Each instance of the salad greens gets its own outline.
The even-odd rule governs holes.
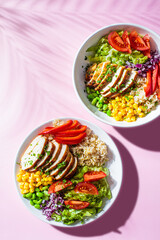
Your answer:
[[[115,63],[119,65],[126,65],[127,60],[128,61],[134,64],[142,64],[146,62],[148,58],[147,56],[144,56],[142,52],[135,50],[133,50],[131,54],[123,52],[118,51],[113,48],[108,42],[108,40],[106,37],[102,37],[98,42],[97,44],[88,48],[86,52],[92,52],[92,55],[90,55],[86,58],[91,62],[104,62],[108,60],[109,61],[112,63]],[[122,35],[123,31],[121,31],[120,30],[119,35]]]
[[[107,168],[101,167],[91,167],[86,166],[82,167],[78,167],[76,175],[71,179],[71,180],[73,184],[69,187],[63,190],[63,196],[64,200],[73,200],[86,201],[90,203],[89,207],[82,209],[79,210],[67,208],[69,207],[65,205],[65,209],[61,212],[61,215],[58,215],[55,213],[52,214],[52,218],[56,221],[61,221],[65,224],[72,224],[76,221],[78,220],[82,222],[83,223],[86,217],[94,216],[95,215],[102,210],[103,199],[106,198],[106,200],[111,198],[112,197],[108,182],[107,182],[106,178],[101,179],[97,181],[91,182],[97,187],[98,193],[98,195],[94,195],[81,193],[76,193],[74,190],[76,184],[84,181],[83,177],[84,173],[88,172],[89,171],[102,171],[109,175],[109,171]]]

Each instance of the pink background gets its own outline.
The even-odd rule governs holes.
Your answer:
[[[123,129],[115,128],[100,122],[90,115],[83,107],[77,98],[72,85],[72,66],[76,52],[86,37],[99,28],[113,23],[126,22],[140,24],[150,28],[160,34],[160,0],[133,1],[123,0],[92,0],[88,1],[82,0],[48,0],[44,1],[20,0],[8,1],[0,1],[0,98],[0,131],[1,163],[0,186],[1,190],[0,201],[0,239],[5,240],[14,239],[18,240],[23,239],[56,239],[60,240],[69,239],[84,239],[91,238],[95,239],[124,240],[160,240],[160,143],[159,139],[160,131],[160,118],[145,126],[132,129]],[[70,229],[54,227],[42,222],[30,213],[22,203],[16,191],[13,176],[13,168],[16,154],[24,138],[36,127],[46,121],[60,117],[77,117],[86,119],[98,125],[113,137],[122,157],[124,165],[124,180],[120,194],[114,205],[104,216],[94,223],[80,228]]]

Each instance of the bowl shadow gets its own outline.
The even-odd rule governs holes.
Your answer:
[[[127,220],[130,216],[135,206],[137,200],[139,187],[139,183],[137,170],[132,157],[128,151],[115,137],[111,136],[117,146],[120,153],[122,159],[123,169],[123,179],[121,188],[119,194],[117,198],[111,207],[106,213],[96,220],[86,225],[84,225],[77,227],[71,228],[52,226],[53,227],[62,232],[71,235],[76,236],[87,237],[98,236],[106,234],[110,232],[115,232],[121,234],[121,231],[118,229],[125,224]]]
[[[138,127],[130,128],[122,128],[114,127],[119,133],[129,141],[135,145],[136,145],[144,149],[150,150],[153,151],[160,151],[159,134],[160,136],[160,117],[156,118],[156,119],[149,123]]]

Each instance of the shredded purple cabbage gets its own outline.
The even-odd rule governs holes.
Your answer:
[[[147,58],[149,59],[145,62],[147,63],[141,64],[134,64],[128,61],[126,61],[126,68],[132,68],[138,71],[139,76],[144,77],[146,77],[146,75],[149,69],[153,70],[154,69],[155,69],[156,62],[157,64],[160,60],[160,55],[157,50],[153,51],[151,49],[151,58]]]
[[[53,193],[51,194],[50,195],[50,199],[48,200],[43,200],[41,206],[43,216],[44,215],[46,215],[46,219],[49,220],[53,219],[51,217],[51,215],[54,213],[58,214],[59,216],[64,209],[64,201],[62,197],[61,198],[60,194],[58,195],[54,193]]]

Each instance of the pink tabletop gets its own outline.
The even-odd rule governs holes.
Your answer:
[[[54,0],[38,1],[6,0],[0,2],[0,70],[1,74],[0,101],[0,128],[1,164],[0,185],[1,189],[0,204],[0,239],[5,240],[15,239],[20,240],[37,239],[41,240],[50,239],[65,240],[94,238],[98,239],[149,240],[160,240],[160,189],[159,185],[160,179],[160,143],[159,138],[160,118],[145,126],[132,129],[123,129],[115,128],[100,122],[88,113],[80,103],[74,91],[72,83],[72,69],[74,58],[79,47],[87,36],[99,28],[114,23],[127,22],[139,24],[150,28],[160,34],[160,0],[134,0],[136,1],[120,0],[93,0],[88,1],[82,0]],[[54,227],[39,220],[28,211],[17,194],[13,177],[13,168],[16,154],[24,138],[37,126],[51,119],[61,117],[74,117],[83,118],[97,124],[113,137],[122,157],[124,165],[124,179],[121,191],[117,200],[111,209],[101,218],[96,222],[80,228],[72,229]]]

